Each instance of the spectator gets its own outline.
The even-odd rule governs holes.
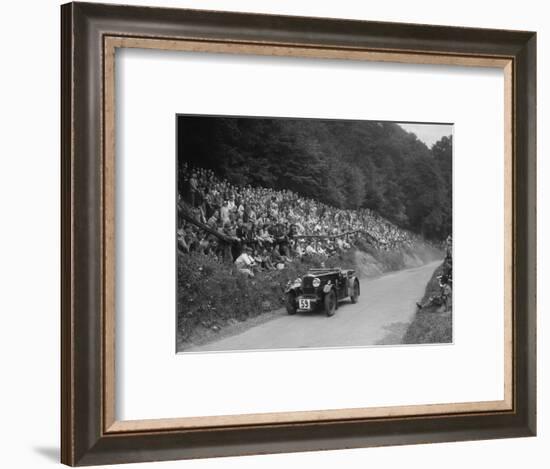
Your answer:
[[[195,172],[193,172],[190,179],[189,180],[191,200],[190,202],[192,207],[195,207],[196,198],[198,190],[198,183],[197,176]]]
[[[285,266],[285,257],[282,256],[279,250],[279,247],[276,243],[272,248],[271,255],[271,259],[276,268],[280,270],[284,268]]]
[[[225,201],[220,209],[220,220],[221,220],[223,224],[229,223],[230,219],[229,214],[229,208],[228,203],[229,202]]]
[[[254,276],[253,268],[256,267],[256,263],[254,259],[251,255],[251,248],[246,246],[240,256],[235,260],[235,264],[239,271],[251,277],[255,277]]]

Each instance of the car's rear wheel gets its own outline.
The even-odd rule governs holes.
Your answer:
[[[327,316],[330,317],[334,315],[336,310],[336,296],[334,290],[332,290],[324,296],[324,309]]]
[[[286,300],[285,304],[288,315],[292,315],[296,314],[296,298],[294,293],[291,292],[286,295]]]
[[[360,289],[358,280],[355,280],[353,284],[350,296],[351,302],[352,303],[354,304],[357,303],[360,292]]]

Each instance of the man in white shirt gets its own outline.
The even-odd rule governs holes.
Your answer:
[[[235,261],[235,264],[239,271],[251,277],[254,277],[253,269],[256,265],[256,263],[251,255],[251,248],[246,247],[241,254]]]
[[[224,201],[224,202],[221,208],[220,209],[220,218],[223,224],[230,222],[229,212],[229,209],[227,201]]]

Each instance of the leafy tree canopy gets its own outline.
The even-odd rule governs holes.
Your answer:
[[[178,116],[178,158],[193,165],[212,169],[235,184],[288,189],[337,207],[354,209],[369,208],[398,225],[432,239],[444,239],[452,230],[452,137],[444,137],[429,148],[415,136],[394,123],[385,122],[306,119],[239,118],[192,116]]]

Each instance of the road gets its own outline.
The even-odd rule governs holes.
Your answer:
[[[322,312],[298,314],[290,316],[283,310],[270,321],[252,327],[235,335],[185,350],[191,352],[271,349],[289,348],[359,346],[398,343],[405,331],[415,312],[415,303],[422,298],[426,285],[436,268],[442,262],[439,260],[422,266],[391,273],[375,279],[361,281],[361,295],[357,304],[352,304],[347,301],[341,302],[339,308],[334,316],[329,318]]]

